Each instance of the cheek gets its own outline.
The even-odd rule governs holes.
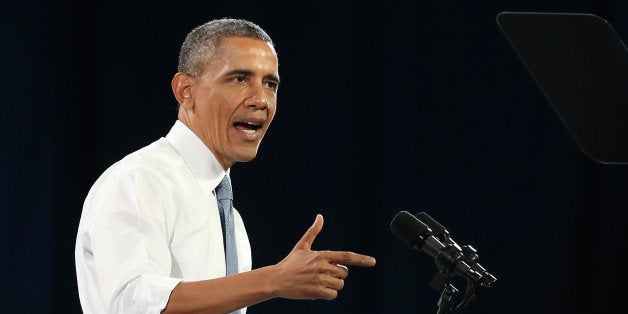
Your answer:
[[[276,104],[272,106],[273,107],[269,109],[269,126],[270,124],[274,118],[276,111]]]
[[[223,127],[229,123],[231,112],[227,96],[226,98],[225,95],[220,95],[220,97],[215,97],[212,103],[211,118],[214,123],[218,127]]]
[[[273,107],[275,107],[277,102],[277,93],[274,91],[268,91],[266,94],[266,98],[269,103],[273,105]]]
[[[234,107],[230,106],[226,103],[224,103],[218,108],[220,108],[219,112],[216,113],[217,120],[221,120],[217,122],[224,128],[226,127],[228,128],[231,124],[231,117],[233,116],[234,112]]]

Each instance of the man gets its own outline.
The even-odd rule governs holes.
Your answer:
[[[109,168],[97,181],[86,198],[78,231],[75,254],[80,301],[84,312],[95,313],[169,312],[246,313],[246,307],[271,298],[310,299],[334,299],[349,273],[344,265],[374,266],[375,260],[371,257],[349,252],[311,251],[311,245],[323,226],[322,215],[318,216],[287,257],[277,264],[252,270],[248,238],[241,217],[231,206],[229,170],[234,163],[252,160],[275,114],[279,81],[277,54],[270,38],[259,26],[244,20],[222,19],[212,21],[196,28],[185,38],[180,54],[178,71],[172,81],[172,89],[179,106],[178,119],[167,136],[129,155]]]

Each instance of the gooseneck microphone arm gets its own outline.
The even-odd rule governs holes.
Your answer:
[[[438,313],[452,313],[461,311],[472,305],[482,293],[496,281],[495,277],[489,273],[477,262],[478,256],[474,248],[470,246],[461,247],[449,236],[449,232],[441,225],[425,213],[420,213],[418,218],[405,211],[401,211],[395,216],[390,225],[391,231],[407,245],[415,251],[422,250],[434,258],[439,271],[430,284],[432,288],[441,294],[438,304]],[[458,305],[454,307],[454,297],[458,291],[450,282],[450,278],[455,274],[465,279],[468,284],[464,298]]]

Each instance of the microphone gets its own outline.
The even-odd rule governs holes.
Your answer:
[[[401,211],[393,219],[390,226],[392,232],[407,245],[415,251],[422,250],[434,258],[437,266],[440,272],[443,276],[450,277],[457,274],[471,282],[478,282],[484,277],[465,262],[463,252],[459,246],[448,243],[444,243],[433,235],[433,230],[421,221],[407,211]]]
[[[449,244],[458,248],[462,251],[466,263],[470,265],[473,270],[482,275],[482,280],[481,284],[489,288],[497,279],[478,263],[479,257],[476,250],[470,245],[466,245],[461,247],[452,239],[448,230],[425,212],[421,212],[415,216],[419,220],[432,230],[434,236],[446,245]]]
[[[401,211],[395,216],[390,225],[391,231],[407,245],[415,251],[421,250],[435,258],[436,265],[439,271],[435,276],[430,284],[432,288],[441,294],[438,303],[438,313],[457,313],[472,306],[477,300],[497,279],[477,262],[479,258],[475,249],[469,245],[461,247],[451,238],[448,230],[424,212],[418,214],[419,219],[406,211]],[[455,296],[459,291],[451,284],[450,279],[455,273],[467,280],[467,288],[463,299],[454,307]]]

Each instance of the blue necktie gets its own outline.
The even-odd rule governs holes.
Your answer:
[[[216,189],[216,197],[218,201],[218,205],[222,226],[225,252],[226,270],[226,275],[231,275],[237,273],[238,271],[237,249],[236,244],[233,211],[233,199],[231,183],[229,176],[225,176]]]
[[[224,243],[226,268],[226,275],[230,275],[238,273],[238,262],[236,241],[235,236],[235,232],[233,210],[233,198],[231,182],[229,176],[225,176],[216,189],[216,196],[221,220]],[[240,309],[232,312],[230,314],[241,314]]]

